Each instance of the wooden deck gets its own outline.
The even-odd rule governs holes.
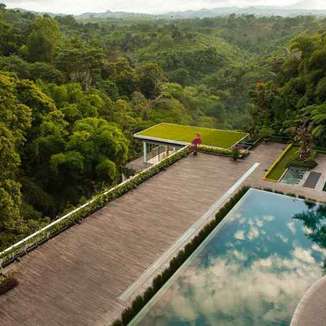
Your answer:
[[[264,171],[280,153],[284,145],[260,145],[245,161],[233,162],[228,158],[201,154],[197,157],[189,156],[144,183],[136,189],[126,194],[84,220],[82,224],[71,228],[24,257],[20,262],[8,267],[15,269],[20,283],[17,288],[0,297],[0,326],[81,326],[108,325],[117,318],[127,304],[119,299],[120,295],[134,282],[194,223],[256,162],[261,163],[251,181],[261,179]]]

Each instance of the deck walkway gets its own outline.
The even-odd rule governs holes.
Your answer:
[[[21,262],[8,266],[16,271],[20,283],[17,288],[0,297],[0,326],[97,326],[108,325],[118,317],[128,302],[121,300],[121,295],[160,257],[224,194],[256,161],[261,163],[251,178],[251,182],[260,180],[265,170],[279,154],[285,146],[278,144],[260,145],[245,161],[233,162],[228,158],[201,154],[197,157],[189,156],[145,182],[135,190],[131,191],[84,220],[82,224],[71,228],[49,241],[23,258]]]
[[[326,289],[326,277],[323,277],[318,281],[314,284],[311,287],[305,294],[298,305],[294,314],[291,322],[291,326],[326,326],[326,295],[325,297]]]

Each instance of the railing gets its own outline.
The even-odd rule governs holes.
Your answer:
[[[189,151],[189,146],[186,146],[175,152],[160,162],[153,165],[132,177],[117,185],[95,196],[87,202],[32,234],[11,246],[0,253],[0,269],[13,261],[17,258],[24,255],[41,244],[73,225],[80,221],[97,210],[103,207],[112,200],[119,197],[130,190],[135,188],[140,184],[146,180],[159,172],[163,169],[171,165],[180,159],[188,155]]]
[[[154,158],[155,157],[167,152],[166,145],[156,145],[152,150],[147,153],[147,161],[148,161]]]

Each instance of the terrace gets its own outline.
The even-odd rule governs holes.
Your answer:
[[[265,180],[277,183],[280,183],[290,185],[296,188],[310,188],[321,192],[326,186],[326,155],[323,154],[317,151],[313,154],[312,166],[302,166],[292,166],[292,162],[297,160],[299,148],[291,144],[290,143],[280,155],[278,159],[272,164],[265,175]]]
[[[190,126],[180,125],[168,123],[161,123],[138,133],[134,135],[135,138],[143,142],[143,163],[155,163],[153,155],[149,157],[147,153],[152,152],[156,153],[154,148],[158,149],[164,147],[165,149],[166,155],[160,157],[164,158],[171,152],[175,151],[180,146],[187,146],[191,143],[196,133],[201,134],[203,145],[206,146],[228,150],[233,146],[239,143],[243,140],[248,137],[247,133],[229,130],[223,130]],[[158,157],[160,154],[158,150],[156,157]]]
[[[245,160],[233,161],[230,157],[211,155],[200,153],[197,157],[186,155],[169,167],[162,169],[159,173],[153,172],[147,180],[132,187],[120,197],[106,203],[104,207],[91,214],[82,221],[44,243],[26,255],[5,268],[4,272],[13,271],[19,281],[18,286],[0,297],[0,326],[67,325],[109,325],[120,316],[123,310],[128,307],[135,298],[146,290],[155,276],[161,273],[182,248],[208,223],[214,219],[215,215],[228,200],[243,186],[261,187],[289,192],[289,185],[272,182],[263,178],[267,170],[280,155],[286,146],[282,144],[270,143],[258,145]],[[172,137],[181,142],[189,143],[191,133],[201,131],[205,145],[226,149],[245,138],[246,134],[219,131],[223,140],[213,140],[201,129],[196,128],[189,131],[189,137],[181,139],[174,135],[163,141],[164,135],[149,136],[152,132],[148,130],[141,137],[151,137],[150,141],[169,146]],[[325,200],[324,192],[311,189],[296,188],[293,192],[298,196],[306,196],[318,201]],[[147,174],[161,164],[156,163],[142,173]],[[124,184],[137,183],[134,178]],[[179,154],[175,152],[168,154],[169,158]],[[163,125],[163,129],[168,130],[171,125]]]

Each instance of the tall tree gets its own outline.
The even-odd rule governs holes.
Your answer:
[[[29,60],[33,62],[37,61],[46,62],[53,62],[60,37],[59,27],[56,21],[49,16],[46,15],[42,17],[38,16],[35,20],[32,26],[30,34],[28,38],[28,56]]]

